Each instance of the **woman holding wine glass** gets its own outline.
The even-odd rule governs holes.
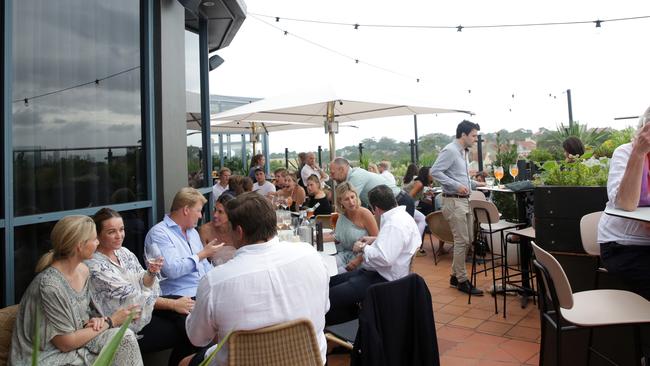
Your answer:
[[[180,330],[174,322],[153,313],[154,308],[170,310],[184,314],[194,303],[190,298],[168,299],[160,297],[160,273],[164,260],[161,253],[154,253],[149,248],[145,254],[147,262],[147,271],[142,267],[134,254],[122,245],[125,235],[123,219],[118,212],[109,208],[102,208],[93,217],[97,232],[99,244],[92,258],[86,262],[90,270],[96,305],[105,313],[112,313],[117,309],[130,305],[139,305],[141,312],[140,318],[132,322],[129,328],[136,332],[141,352],[145,353],[174,348],[169,365],[175,364],[185,356],[192,353],[194,349],[187,338],[184,327]]]
[[[211,256],[210,260],[213,265],[219,265],[225,263],[233,257],[236,250],[233,245],[232,235],[231,237],[232,229],[226,212],[225,205],[235,197],[227,194],[219,197],[216,201],[211,221],[203,224],[199,228],[199,234],[202,244],[205,246],[214,240],[225,244],[216,253]]]

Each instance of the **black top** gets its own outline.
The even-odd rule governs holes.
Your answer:
[[[310,208],[313,207],[316,203],[320,203],[319,207],[314,211],[314,215],[328,215],[332,213],[332,208],[330,203],[326,196],[322,198],[316,200],[313,196],[309,196],[308,199],[306,206]]]

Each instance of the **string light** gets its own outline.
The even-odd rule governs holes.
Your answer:
[[[294,18],[281,18],[284,20],[298,22],[312,23],[329,25],[344,26],[352,26],[356,29],[361,26],[369,28],[399,28],[432,29],[455,29],[458,33],[465,29],[498,28],[530,27],[570,25],[589,24],[595,23],[597,27],[601,27],[602,22],[615,22],[637,20],[650,18],[650,15],[641,16],[591,20],[585,20],[558,22],[524,23],[502,24],[488,24],[468,25],[464,26],[430,25],[391,24],[373,24],[351,23]],[[278,22],[280,18],[279,17],[256,13],[247,13],[255,16],[274,19]]]
[[[92,81],[79,84],[64,88],[41,94],[14,100],[11,102],[15,103],[20,102],[24,102],[25,106],[28,106],[30,100],[52,95],[64,92],[78,88],[93,84],[98,85],[103,81],[116,77],[129,72],[140,69],[140,66],[135,66],[119,72],[100,78],[95,79]]]

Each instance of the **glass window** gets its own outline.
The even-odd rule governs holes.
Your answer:
[[[15,299],[19,300],[35,275],[34,270],[39,258],[53,247],[50,238],[50,233],[56,222],[48,222],[36,224],[16,227],[14,232],[15,236],[14,262],[15,278]],[[125,227],[125,237],[123,245],[134,253],[142,263],[143,243],[149,226],[148,219],[148,209],[140,209],[120,212],[123,218]]]
[[[128,0],[101,1],[97,0],[80,1],[73,0],[45,1],[39,0],[23,0],[13,2],[13,143],[15,215],[23,215],[73,209],[119,202],[142,200],[146,199],[146,164],[142,139],[139,1]]]

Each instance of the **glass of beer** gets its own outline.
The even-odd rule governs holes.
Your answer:
[[[502,166],[498,166],[494,168],[494,175],[498,182],[498,185],[500,185],[500,181],[503,177],[504,175],[504,171]]]
[[[519,170],[517,165],[516,164],[512,164],[511,166],[510,164],[509,172],[511,176],[512,176],[514,181],[516,181],[516,178],[518,174]]]
[[[332,230],[335,230],[337,221],[339,216],[340,215],[336,212],[332,212],[330,219],[330,223]]]

